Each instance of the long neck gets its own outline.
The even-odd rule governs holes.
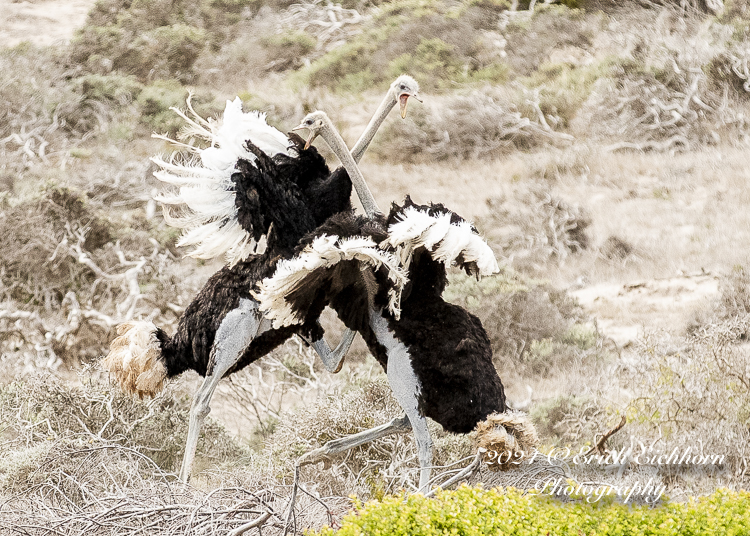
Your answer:
[[[342,163],[349,176],[368,217],[372,217],[377,213],[381,213],[371,192],[366,184],[363,176],[357,165],[356,161],[350,153],[344,141],[330,122],[321,131],[321,135]]]
[[[358,163],[367,149],[375,134],[393,107],[397,104],[397,99],[393,96],[393,92],[390,89],[381,103],[364,131],[352,149],[351,154],[355,162]]]

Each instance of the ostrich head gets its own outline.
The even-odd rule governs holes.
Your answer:
[[[307,150],[318,135],[322,134],[328,127],[330,123],[330,121],[325,113],[321,111],[316,111],[307,115],[298,126],[292,129],[294,131],[305,129],[309,130],[310,133],[306,142],[304,149]]]
[[[419,90],[419,86],[415,79],[407,75],[401,75],[391,84],[390,91],[394,100],[398,101],[402,118],[406,118],[407,108],[407,102],[409,97],[413,97],[420,102],[422,102],[418,94]]]

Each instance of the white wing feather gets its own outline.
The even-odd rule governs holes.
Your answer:
[[[286,296],[300,285],[303,280],[312,272],[320,268],[331,267],[340,262],[350,260],[357,260],[375,268],[386,266],[389,279],[395,284],[389,291],[389,310],[397,320],[400,315],[400,306],[401,292],[408,279],[405,271],[391,253],[379,249],[370,237],[354,237],[341,239],[334,235],[320,235],[297,256],[291,259],[280,261],[273,276],[265,279],[258,285],[259,291],[253,293],[266,317],[273,320],[274,328],[300,323],[303,319],[297,315],[292,307],[286,300]]]
[[[433,259],[450,265],[460,257],[466,262],[476,262],[480,275],[488,275],[499,272],[497,261],[489,245],[478,235],[473,230],[471,225],[466,221],[450,224],[451,213],[444,213],[433,216],[414,207],[407,207],[402,213],[398,221],[390,226],[388,230],[389,237],[380,244],[380,248],[393,249],[404,267],[408,268],[414,250],[423,247],[430,253]]]
[[[267,124],[265,114],[255,111],[244,114],[241,101],[238,96],[234,101],[228,101],[220,121],[202,119],[194,111],[188,99],[188,109],[194,118],[179,110],[175,110],[189,125],[183,134],[201,137],[209,142],[211,146],[201,149],[194,149],[197,156],[186,162],[176,162],[174,155],[167,160],[158,156],[151,159],[160,169],[153,174],[158,180],[180,187],[176,193],[164,193],[155,198],[159,203],[184,207],[179,216],[175,216],[165,209],[164,213],[167,224],[185,230],[177,245],[194,247],[186,255],[201,258],[213,258],[224,254],[230,264],[234,264],[257,250],[258,245],[238,222],[234,188],[231,178],[239,158],[255,163],[256,157],[244,147],[248,139],[270,156],[282,153],[290,156],[289,141],[286,135]]]

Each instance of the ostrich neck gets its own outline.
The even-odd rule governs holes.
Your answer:
[[[348,173],[351,180],[365,211],[369,218],[381,212],[375,201],[374,197],[366,184],[363,176],[357,165],[355,160],[350,153],[345,143],[331,123],[322,129],[321,135],[339,159]]]
[[[358,163],[367,149],[377,131],[393,107],[397,104],[397,100],[392,95],[390,89],[388,93],[381,103],[364,131],[352,149],[351,154],[355,162]]]

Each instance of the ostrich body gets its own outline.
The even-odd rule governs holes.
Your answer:
[[[273,277],[264,280],[256,296],[267,318],[273,319],[275,327],[310,323],[326,305],[334,309],[347,328],[360,333],[371,351],[386,372],[389,384],[406,415],[383,426],[332,442],[304,456],[299,463],[310,463],[390,433],[414,430],[420,466],[419,488],[424,492],[429,484],[432,453],[432,443],[425,418],[430,417],[450,432],[467,433],[493,413],[503,413],[507,409],[503,385],[493,365],[490,341],[479,319],[462,308],[446,302],[441,296],[447,283],[446,264],[456,263],[471,273],[482,275],[498,272],[493,253],[470,224],[441,205],[419,206],[407,198],[403,206],[394,205],[388,217],[382,216],[371,196],[362,200],[363,206],[369,207],[367,218],[357,218],[351,213],[337,214],[301,241],[294,259],[280,263]],[[345,155],[348,151],[325,114],[315,112],[306,117],[298,128],[311,129],[311,139],[320,134],[341,159],[358,191],[368,194],[364,180],[355,163]],[[389,262],[375,263],[368,260],[351,259],[342,254],[352,243],[367,243],[387,257]],[[335,260],[318,268],[314,261],[319,256]]]
[[[291,257],[298,240],[338,212],[351,210],[351,183],[345,168],[339,168],[331,173],[321,155],[295,134],[286,136],[242,112],[239,100],[227,104],[222,127],[217,132],[195,114],[195,120],[184,116],[197,132],[210,137],[213,146],[200,152],[201,164],[183,165],[156,159],[163,171],[157,172],[158,178],[181,186],[179,195],[159,199],[167,205],[187,204],[192,212],[175,218],[165,211],[168,222],[187,229],[178,245],[195,246],[190,255],[203,258],[226,254],[229,264],[212,276],[184,312],[172,337],[149,322],[130,322],[117,327],[118,336],[102,365],[114,374],[124,389],[140,395],[153,395],[162,388],[164,380],[192,369],[206,378],[193,399],[180,480],[188,481],[203,420],[210,411],[210,400],[221,378],[241,369],[269,352],[294,334],[300,335],[312,345],[329,371],[338,372],[355,333],[347,329],[337,349],[331,351],[317,318],[301,325],[273,328],[260,310],[252,294],[253,286],[272,274],[279,260]],[[418,87],[411,77],[401,76],[392,84],[382,104],[357,145],[359,160],[390,109],[417,93]],[[266,241],[265,252],[252,254],[263,237]]]

